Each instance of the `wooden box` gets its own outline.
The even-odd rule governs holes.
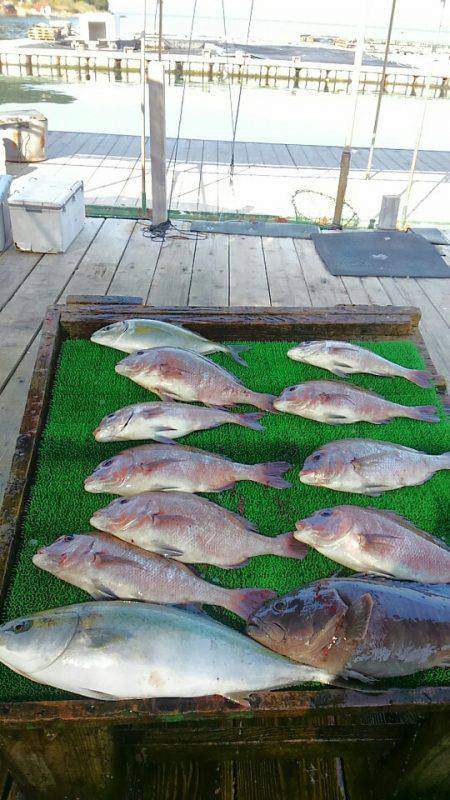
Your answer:
[[[371,692],[326,688],[315,691],[281,691],[256,693],[250,696],[250,710],[238,708],[218,698],[106,702],[87,700],[0,703],[0,757],[28,799],[36,800],[126,800],[130,798],[210,798],[214,800],[321,797],[343,800],[351,798],[438,798],[449,797],[449,752],[450,686]],[[430,368],[434,370],[418,332],[419,310],[411,308],[348,306],[320,309],[250,308],[222,309],[151,308],[140,305],[139,298],[78,297],[48,310],[1,514],[0,543],[0,589],[4,593],[20,538],[22,517],[33,478],[37,448],[45,421],[57,358],[63,338],[88,338],[95,330],[114,321],[134,317],[151,317],[184,324],[212,339],[299,340],[310,338],[366,339],[413,339],[419,346]]]

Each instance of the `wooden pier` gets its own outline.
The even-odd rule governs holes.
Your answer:
[[[260,86],[275,86],[279,83],[290,88],[304,88],[309,87],[328,92],[347,91],[352,83],[353,65],[349,64],[310,62],[295,58],[290,61],[257,59],[244,54],[236,56],[218,56],[206,53],[202,55],[165,54],[162,59],[168,76],[178,80],[183,76],[201,77],[205,81],[219,80],[234,83],[253,83]],[[131,50],[77,49],[49,46],[14,46],[5,41],[0,44],[0,74],[7,76],[59,75],[66,71],[76,70],[86,73],[106,70],[117,74],[140,73],[140,52]],[[385,93],[421,96],[425,91],[427,76],[420,68],[389,66],[384,81]],[[378,65],[364,65],[360,73],[359,92],[378,92],[382,75],[382,67]],[[430,91],[431,97],[442,98],[448,97],[450,78],[436,71],[432,76]],[[157,57],[150,51],[147,56],[147,65]]]

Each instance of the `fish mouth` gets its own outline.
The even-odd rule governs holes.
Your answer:
[[[115,372],[120,375],[127,375],[131,373],[130,367],[126,364],[125,364],[121,361],[122,362],[118,362],[115,366]]]
[[[311,483],[315,482],[317,475],[316,471],[313,469],[302,469],[299,473],[299,477],[301,482],[307,483]]]
[[[94,493],[103,493],[108,491],[108,487],[107,484],[99,480],[94,476],[88,476],[84,481],[84,489],[89,492]]]
[[[93,435],[96,441],[112,441],[111,435],[100,426],[93,431]]]
[[[280,398],[276,398],[273,402],[272,404],[275,409],[279,411],[283,411],[285,407],[285,401]]]

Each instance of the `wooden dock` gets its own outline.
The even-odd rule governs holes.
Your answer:
[[[70,294],[123,295],[142,296],[146,304],[158,306],[331,306],[350,303],[359,304],[418,306],[422,312],[421,330],[435,365],[446,379],[450,380],[450,281],[446,279],[414,279],[333,277],[326,270],[311,241],[211,234],[203,238],[184,238],[183,230],[162,244],[143,237],[143,223],[127,219],[89,218],[83,231],[64,255],[22,253],[12,249],[0,255],[0,336],[2,344],[2,357],[0,361],[0,493],[4,488],[36,354],[40,329],[46,308]],[[441,248],[450,264],[450,246]],[[189,223],[182,223],[179,228],[186,229]]]
[[[177,147],[174,139],[167,139],[167,178],[171,209],[181,211],[204,211],[219,214],[227,212],[240,215],[267,214],[292,218],[296,213],[324,218],[332,216],[338,179],[341,148],[328,146],[236,141],[234,179],[230,180],[231,141],[180,138]],[[50,131],[47,144],[47,161],[36,164],[7,164],[8,172],[15,177],[17,187],[31,176],[44,179],[53,177],[84,180],[86,203],[107,206],[135,207],[140,205],[141,180],[140,175],[140,140],[137,136]],[[379,212],[382,194],[403,194],[406,190],[412,153],[405,149],[376,149],[371,180],[365,178],[368,155],[368,148],[353,148],[347,198],[362,224],[368,224]],[[408,219],[412,223],[450,225],[450,151],[423,151],[419,154]],[[148,184],[148,201],[151,205],[151,192]]]

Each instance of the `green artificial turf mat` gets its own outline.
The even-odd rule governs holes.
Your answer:
[[[112,496],[85,493],[82,480],[103,460],[136,443],[96,443],[91,432],[105,415],[131,403],[154,399],[152,394],[114,372],[114,366],[124,354],[83,340],[65,341],[55,381],[48,419],[40,444],[36,476],[23,525],[23,538],[15,573],[2,613],[3,620],[46,609],[91,599],[82,591],[34,567],[31,560],[33,553],[62,534],[88,531],[91,514],[111,501]],[[436,404],[443,418],[440,425],[401,419],[383,425],[363,424],[329,426],[286,414],[265,414],[263,433],[231,425],[192,434],[177,442],[196,446],[249,463],[284,459],[294,465],[288,476],[294,487],[282,491],[247,482],[240,482],[234,490],[208,496],[213,501],[245,515],[256,524],[260,532],[270,536],[294,529],[296,521],[323,507],[347,503],[393,509],[434,535],[446,535],[449,515],[450,473],[441,471],[423,485],[389,492],[375,499],[301,484],[297,474],[306,456],[329,440],[351,437],[364,437],[388,440],[436,454],[450,450],[450,424],[445,420],[442,405],[434,389],[421,389],[406,380],[357,375],[351,379],[354,384],[378,392],[390,400],[412,405]],[[341,576],[351,573],[311,549],[304,561],[268,556],[254,557],[246,567],[227,571],[213,567],[200,569],[207,578],[229,587],[265,586],[284,594],[307,582],[338,572]],[[251,389],[279,394],[284,387],[306,380],[333,376],[321,369],[290,360],[285,354],[292,342],[253,342],[247,357],[249,368],[241,367],[222,353],[212,358],[240,377]],[[51,699],[66,696],[60,691],[35,684],[0,665],[0,700]],[[416,346],[406,341],[365,343],[373,351],[409,368],[424,367]],[[384,684],[400,686],[437,685],[449,681],[450,674],[440,668]],[[226,610],[209,609],[214,616],[242,630],[244,624]]]

